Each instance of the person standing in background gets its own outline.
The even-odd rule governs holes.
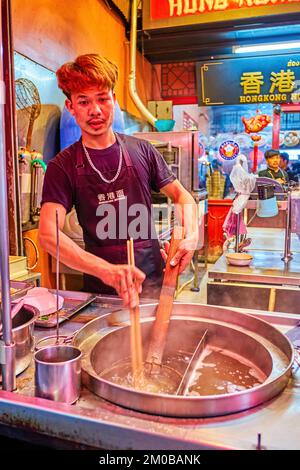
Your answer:
[[[281,152],[280,155],[280,168],[286,172],[288,176],[290,181],[297,181],[297,179],[292,169],[289,165],[289,154],[286,152]]]
[[[267,177],[276,180],[279,184],[284,184],[288,183],[289,179],[288,175],[286,171],[280,168],[280,154],[279,150],[274,149],[270,149],[265,152],[264,156],[268,167],[264,170],[259,171],[258,174],[259,177]]]

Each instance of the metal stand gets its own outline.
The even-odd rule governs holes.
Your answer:
[[[240,222],[240,218],[241,214],[239,213],[235,215],[237,215],[237,218],[236,231],[235,248],[235,252],[238,253],[239,251],[239,234]]]
[[[196,250],[193,257],[194,263],[194,267],[193,286],[189,289],[193,292],[198,292],[200,291],[199,284],[199,263],[198,259],[199,255],[199,250]],[[197,205],[198,211],[199,209],[199,197],[197,193],[194,194],[194,199]],[[197,216],[199,219],[199,212]]]
[[[196,250],[194,254],[194,272],[193,285],[190,290],[193,292],[198,292],[200,291],[199,284],[199,269],[198,262],[199,250]]]
[[[287,195],[288,193],[287,204],[286,220],[285,231],[284,251],[284,255],[281,259],[286,263],[288,263],[293,257],[291,251],[291,188],[288,188]]]
[[[205,213],[204,216],[204,266],[206,270],[208,263],[208,224],[208,213]]]
[[[11,391],[16,388],[15,359],[15,346],[13,339],[11,313],[9,264],[9,245],[8,206],[7,198],[6,163],[5,131],[3,124],[0,127],[0,225],[1,229],[0,234],[0,268],[2,305],[1,316],[3,327],[3,340],[0,346],[0,359],[2,371],[2,385],[4,390]],[[4,96],[0,93],[0,124],[4,122],[4,105],[3,101]],[[0,80],[0,89],[4,91],[4,83]],[[2,71],[0,69],[0,78]]]

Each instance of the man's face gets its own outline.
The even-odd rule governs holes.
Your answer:
[[[288,165],[288,161],[282,158],[280,158],[280,168],[284,170],[286,170],[286,169]]]
[[[267,159],[267,163],[269,168],[273,170],[278,171],[280,162],[280,157],[278,154]]]
[[[82,131],[82,135],[95,136],[100,136],[107,133],[110,129],[112,125],[114,117],[114,111],[116,98],[112,90],[105,88],[92,87],[77,93],[73,93],[71,96],[71,100],[66,100],[66,107],[75,118],[77,123]]]

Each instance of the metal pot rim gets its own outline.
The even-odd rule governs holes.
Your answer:
[[[52,365],[54,364],[58,366],[62,366],[68,363],[76,362],[82,358],[82,354],[81,350],[77,347],[69,345],[53,345],[51,346],[46,346],[42,348],[37,350],[34,354],[34,359],[36,363],[47,365]],[[63,349],[72,349],[78,353],[76,357],[62,361],[56,362],[52,362],[48,360],[46,361],[47,360],[38,359],[36,356],[40,353],[47,349]]]
[[[213,395],[204,395],[200,397],[199,396],[187,395],[189,396],[171,394],[159,393],[160,397],[167,398],[171,397],[179,400],[185,398],[198,402],[200,398],[205,401],[205,399],[208,401],[212,399],[221,400],[228,397],[229,398],[234,396],[238,393],[239,396],[248,395],[250,389],[246,389],[236,392]],[[103,378],[95,373],[92,365],[89,361],[86,365],[86,371],[96,379],[100,380],[110,386],[113,384],[113,387],[124,391],[128,391],[132,394],[137,391],[133,388],[123,386]],[[285,377],[287,373],[287,370],[291,368],[294,361],[294,349],[289,338],[284,335],[291,347],[291,358],[288,364],[284,370],[280,373],[278,373],[276,380],[278,381]],[[264,382],[254,386],[251,389],[259,390],[260,389],[264,389],[267,384],[272,382],[269,375]],[[141,396],[148,397],[158,396],[156,393],[139,390],[138,392]],[[118,331],[124,329],[130,329],[130,324],[124,325],[118,328]],[[106,338],[114,334],[116,330],[107,333],[104,338]],[[174,318],[175,316],[171,320],[181,319],[185,320],[188,318]],[[189,320],[193,320],[190,317]]]
[[[278,375],[271,382],[269,379],[253,388],[219,395],[195,396],[180,396],[164,394],[157,394],[139,391],[137,395],[132,389],[111,382],[97,375],[90,360],[90,352],[98,341],[119,330],[129,326],[129,316],[128,311],[123,309],[113,313],[113,322],[110,323],[110,313],[92,320],[77,331],[73,338],[73,344],[83,350],[84,360],[82,365],[83,383],[87,388],[97,395],[113,403],[143,412],[167,416],[186,417],[207,417],[223,415],[240,412],[258,405],[278,395],[288,383],[294,356],[294,351],[290,341],[287,337],[271,324],[258,317],[223,307],[174,302],[172,319],[198,321],[202,319],[224,323],[243,330],[245,328],[252,334],[258,335],[277,346],[285,355],[287,359],[287,363],[282,371],[278,371]],[[141,321],[154,321],[154,315],[156,303],[141,306]],[[85,343],[86,337],[104,329],[112,327],[115,322],[115,330],[105,332],[104,336],[96,334],[91,343]],[[176,406],[184,402],[184,413]],[[152,402],[153,398],[157,398],[155,408]],[[188,312],[181,313],[181,309],[185,309],[189,308]],[[83,340],[86,346],[82,348]]]
[[[37,318],[39,315],[39,310],[34,307],[30,305],[24,304],[22,308],[26,307],[27,310],[31,311],[30,313],[34,314],[33,315],[31,319],[24,323],[16,327],[13,327],[12,330],[13,333],[17,332],[26,327],[31,325]],[[0,339],[2,338],[2,334],[0,334]]]
[[[39,312],[37,308],[30,305],[24,304],[22,308],[24,308],[24,307],[28,310],[33,314],[32,318],[26,322],[22,324],[17,327],[12,328],[13,333],[14,332],[18,331],[23,328],[32,324],[36,319],[39,315]]]

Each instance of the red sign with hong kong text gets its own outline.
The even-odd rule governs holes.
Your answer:
[[[244,10],[244,15],[251,17],[251,10],[259,8],[266,10],[266,6],[272,9],[272,13],[275,14],[278,6],[278,14],[289,12],[290,10],[284,10],[280,7],[287,5],[298,3],[300,4],[300,0],[150,0],[150,16],[151,20],[155,20],[166,19],[190,16],[190,15],[197,16],[209,13],[220,13],[232,10]],[[263,10],[262,16],[266,13]],[[292,11],[296,11],[294,7]]]

